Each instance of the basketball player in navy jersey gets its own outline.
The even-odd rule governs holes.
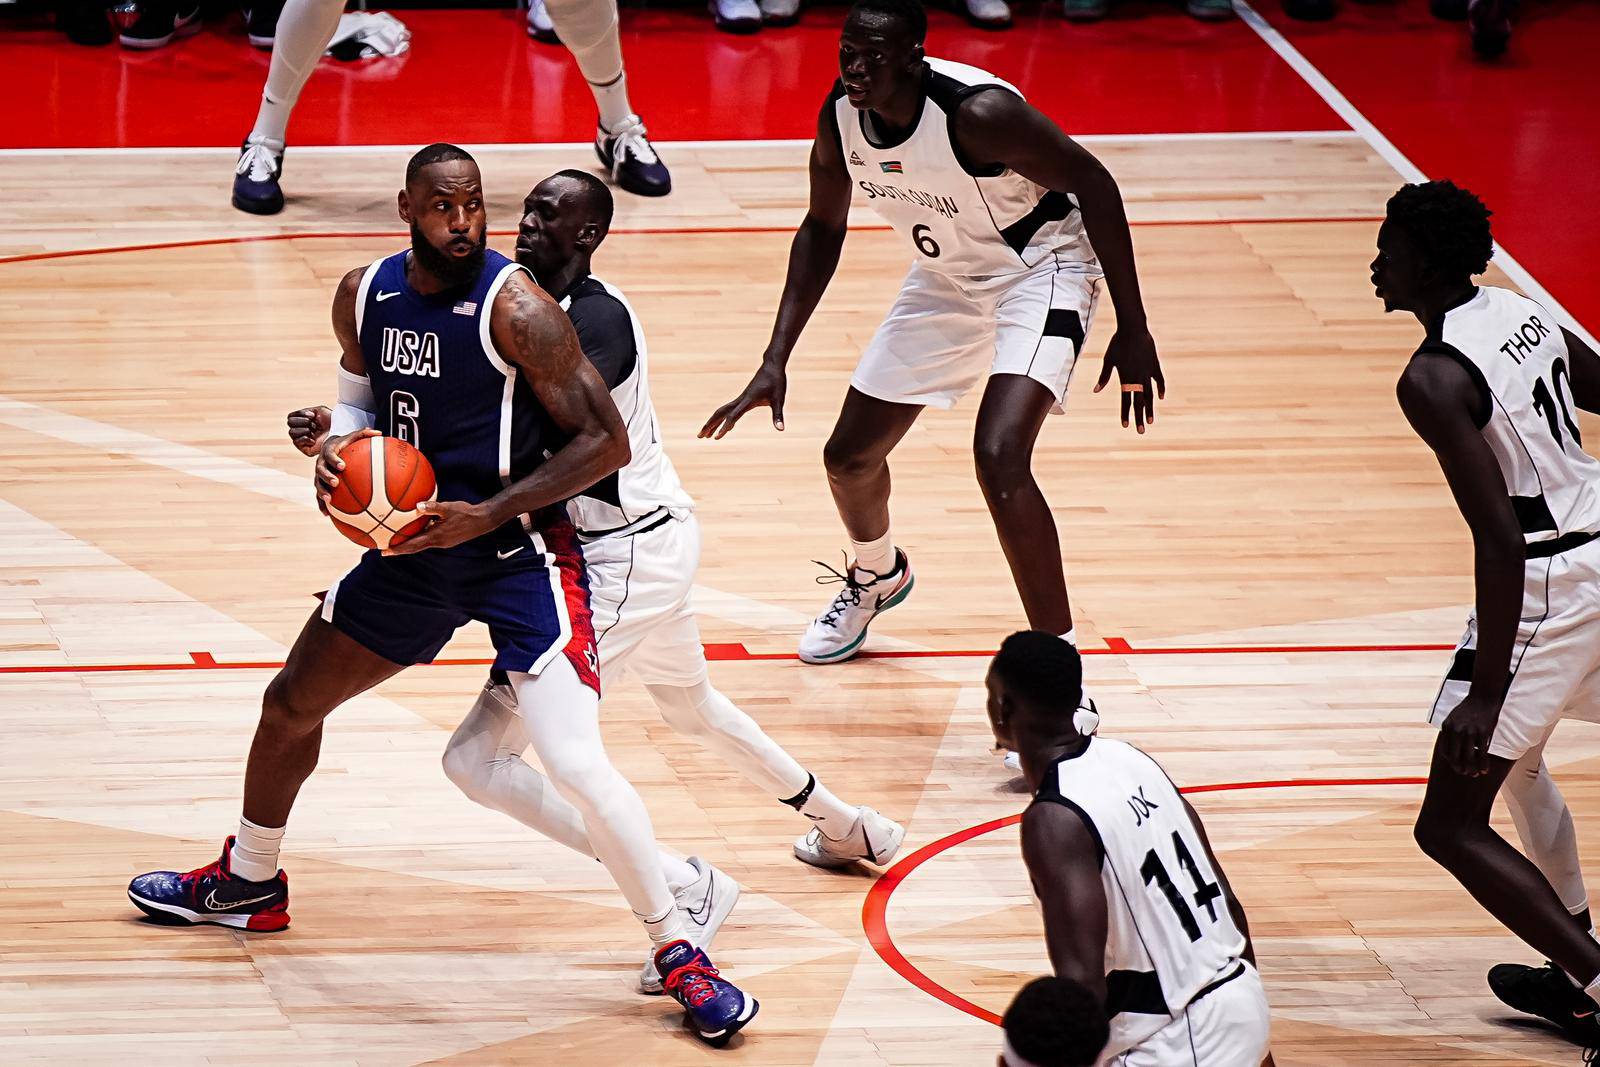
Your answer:
[[[840,79],[822,109],[810,159],[810,206],[791,248],[787,280],[763,363],[739,397],[716,409],[700,436],[722,438],[750,408],[770,406],[774,427],[782,430],[787,360],[837,267],[854,190],[892,225],[916,257],[893,307],[859,362],[823,457],[831,490],[855,553],[839,578],[844,587],[799,641],[799,657],[809,663],[838,663],[858,653],[874,615],[903,601],[913,586],[911,565],[890,534],[888,456],[927,405],[946,409],[987,376],[973,441],[978,476],[1030,625],[1076,641],[1054,520],[1031,472],[1032,449],[1048,413],[1061,411],[1068,382],[1094,313],[1102,277],[1109,285],[1118,320],[1095,391],[1120,374],[1122,422],[1144,432],[1165,383],[1142,303],[1129,230],[1116,182],[1102,164],[992,73],[924,56],[926,18],[917,0],[858,0],[844,23],[839,52]]]
[[[289,925],[287,880],[277,863],[285,825],[296,794],[317,763],[323,721],[338,705],[415,663],[432,661],[458,627],[471,619],[486,623],[523,727],[557,791],[580,812],[591,843],[656,946],[655,965],[703,1040],[722,1045],[753,1017],[759,1005],[718,975],[703,950],[692,945],[663,871],[648,814],[634,789],[610,764],[599,738],[595,639],[582,554],[562,502],[629,462],[628,434],[602,380],[582,355],[567,317],[519,266],[485,247],[486,221],[479,169],[468,153],[450,144],[425,147],[410,161],[398,211],[413,233],[410,249],[348,273],[336,291],[333,319],[341,350],[338,405],[315,472],[322,501],[338,482],[340,448],[379,425],[418,448],[433,464],[439,500],[421,507],[434,521],[415,538],[382,552],[372,550],[329,590],[267,690],[246,773],[243,819],[216,862],[189,873],[160,871],[134,879],[129,898],[154,918],[268,931]]]
[[[1386,310],[1413,313],[1427,333],[1400,376],[1396,394],[1406,418],[1435,455],[1474,544],[1475,607],[1429,716],[1440,728],[1415,833],[1419,845],[1512,932],[1553,961],[1540,968],[1503,963],[1488,974],[1491,988],[1510,1006],[1553,1020],[1579,1043],[1600,1048],[1600,944],[1595,939],[1570,813],[1541,756],[1562,717],[1600,720],[1600,464],[1583,450],[1574,409],[1600,413],[1600,356],[1538,303],[1507,289],[1473,284],[1493,255],[1490,213],[1477,197],[1445,180],[1404,187],[1390,199],[1371,268],[1374,287]],[[1503,791],[1527,856],[1516,850],[1490,827],[1492,802]]]
[[[1135,1067],[1251,1067],[1272,1061],[1268,1052],[1269,1010],[1259,976],[1244,912],[1215,856],[1198,817],[1157,762],[1132,745],[1094,735],[1079,704],[1083,677],[1077,649],[1048,633],[1027,630],[1007,637],[986,675],[988,716],[997,742],[1016,752],[1035,799],[1021,819],[1022,851],[1044,921],[1048,952],[1056,974],[1086,987],[1109,1020],[1109,1033],[1100,1062]]]
[[[652,398],[644,333],[623,293],[592,273],[592,258],[607,235],[613,212],[612,195],[599,178],[569,169],[539,182],[527,196],[516,248],[518,262],[568,312],[585,355],[604,379],[627,425],[633,455],[628,464],[568,504],[584,553],[595,623],[600,676],[606,693],[630,671],[640,680],[670,726],[713,750],[764,792],[779,798],[813,824],[793,845],[794,856],[814,866],[839,867],[862,861],[886,865],[899,849],[905,830],[870,807],[845,804],[764,732],[759,724],[712,685],[690,599],[700,553],[699,524],[666,450]],[[579,813],[521,755],[529,744],[517,714],[515,695],[501,677],[492,677],[448,745],[443,761],[447,775],[466,795],[588,855],[595,855]],[[696,944],[708,948],[741,891],[736,881],[696,856],[686,861],[663,853],[660,861]],[[307,408],[288,415],[289,438],[308,456],[318,453],[332,415],[328,408]],[[661,992],[661,980],[651,962],[640,976],[644,992]]]

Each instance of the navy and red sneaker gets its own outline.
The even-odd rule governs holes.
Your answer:
[[[759,1005],[755,998],[748,996],[726,979],[721,978],[704,951],[683,940],[676,940],[658,949],[655,955],[655,964],[664,981],[665,988],[685,1009],[691,1024],[700,1038],[713,1047],[721,1048],[758,1013]]]
[[[289,925],[287,877],[281,869],[269,880],[256,882],[237,877],[231,873],[229,856],[235,839],[230,835],[218,860],[204,867],[189,872],[157,871],[138,876],[129,884],[128,895],[134,904],[154,920],[181,925],[208,923],[260,932],[280,931]]]

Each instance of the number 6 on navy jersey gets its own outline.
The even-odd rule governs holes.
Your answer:
[[[420,429],[419,424],[420,406],[416,397],[408,392],[396,390],[391,395],[390,427],[392,436],[411,445],[416,448],[420,448]]]

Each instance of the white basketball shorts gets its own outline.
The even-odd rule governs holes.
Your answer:
[[[698,627],[691,606],[691,592],[700,557],[700,532],[696,518],[690,514],[636,534],[595,541],[582,548],[587,568],[602,692],[630,670],[645,684],[693,686],[709,676]]]
[[[1090,266],[1051,255],[1025,273],[992,279],[954,278],[913,264],[891,309],[865,350],[851,380],[852,387],[865,394],[884,401],[949,409],[986,374],[1020,374],[1046,385],[1056,398],[1053,411],[1060,414],[1072,372],[1094,317],[1101,275]]]
[[[1516,760],[1546,737],[1562,717],[1600,722],[1600,543],[1599,539],[1550,556],[1529,558],[1526,564],[1523,601],[1511,662],[1511,679],[1489,750],[1491,755]],[[1429,722],[1440,725],[1469,692],[1477,645],[1477,619],[1473,612],[1434,704]]]
[[[1259,974],[1247,963],[1240,961],[1245,972],[1190,1003],[1175,1019],[1136,1047],[1102,1060],[1102,1067],[1259,1067],[1270,1048],[1270,1012]]]

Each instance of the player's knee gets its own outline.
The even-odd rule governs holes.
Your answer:
[[[544,760],[546,774],[558,793],[587,817],[603,807],[622,779],[602,751],[591,755]]]
[[[990,499],[1006,496],[1027,485],[1032,479],[1029,457],[1026,450],[1016,447],[1015,443],[1000,435],[979,435],[974,442],[974,461],[980,486]]]
[[[853,440],[836,433],[825,444],[823,452],[824,466],[830,480],[847,482],[859,479],[869,474],[881,464],[882,458],[870,453]]]
[[[713,728],[710,705],[691,690],[682,686],[648,685],[647,689],[660,710],[664,721],[677,733],[698,741],[709,736]]]
[[[310,731],[323,721],[332,710],[332,706],[325,701],[319,701],[305,691],[305,687],[296,684],[286,671],[280,671],[267,686],[263,696],[261,717],[264,724],[295,734],[302,734]]]
[[[1442,866],[1450,867],[1459,854],[1463,843],[1462,827],[1455,819],[1440,817],[1425,809],[1419,815],[1413,828],[1413,837],[1422,852]]]
[[[467,796],[474,799],[483,794],[491,768],[479,755],[467,747],[452,744],[446,748],[441,758],[442,769],[448,780]]]

